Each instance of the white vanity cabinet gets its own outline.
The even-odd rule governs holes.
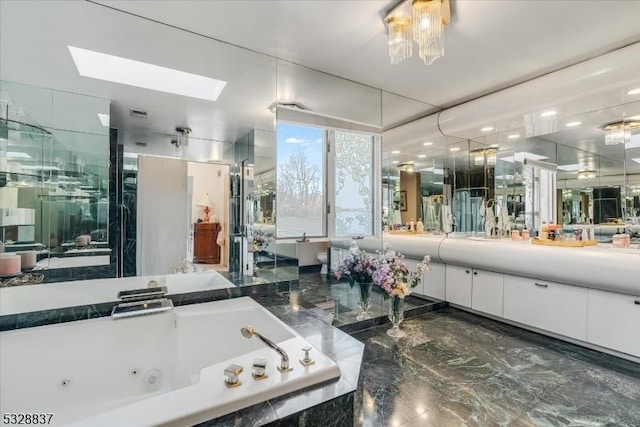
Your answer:
[[[504,275],[500,273],[491,272],[477,269],[473,269],[472,274],[472,290],[471,309],[499,317],[503,317],[503,285]]]
[[[496,316],[502,317],[503,303],[503,274],[477,269],[450,265],[446,265],[446,300],[451,303]]]
[[[448,302],[459,305],[464,307],[471,308],[472,296],[472,268],[456,266],[447,264],[445,268],[446,282],[445,300]]]
[[[635,356],[640,357],[640,296],[634,296],[604,291],[588,289],[588,298],[587,342],[609,348]]]
[[[504,276],[504,284],[503,317],[510,320],[537,328],[584,341],[587,337],[587,300],[588,290],[585,288],[508,275]]]
[[[424,294],[422,295],[440,300],[445,300],[446,296],[445,294],[446,280],[446,269],[444,264],[431,262],[430,265],[430,270],[424,272],[423,283]]]

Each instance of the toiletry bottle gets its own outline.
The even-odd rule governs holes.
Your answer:
[[[528,240],[530,238],[530,234],[528,229],[525,227],[522,231],[522,239],[524,240]]]
[[[409,227],[408,231],[411,232],[415,231],[415,225],[414,220],[415,219],[411,218],[409,223]]]
[[[416,224],[416,231],[419,233],[423,233],[424,231],[424,225],[420,218]]]
[[[541,227],[539,235],[540,240],[541,239],[548,239],[549,237],[549,230],[546,221],[543,221]]]

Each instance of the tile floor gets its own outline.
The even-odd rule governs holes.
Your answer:
[[[434,427],[467,426],[599,426],[640,427],[640,364],[631,362],[452,308],[448,308],[405,320],[402,327],[407,333],[407,337],[396,341],[385,334],[389,324],[351,334],[366,344],[356,401],[357,426],[415,426]],[[298,297],[321,308],[327,308],[322,303],[338,296],[347,309],[357,297],[350,294],[347,286],[317,273],[301,274]],[[324,315],[324,320],[340,327],[340,318]],[[296,297],[289,296],[291,305],[296,303]]]
[[[387,325],[352,334],[356,338],[365,343],[365,352],[356,401],[359,425],[368,426],[592,426],[640,426],[640,365],[451,308],[408,319],[403,325],[408,337],[395,341],[386,335]]]

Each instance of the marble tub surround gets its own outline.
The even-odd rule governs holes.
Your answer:
[[[55,342],[69,341],[37,369],[41,373],[33,378],[42,385],[42,390],[28,398],[29,392],[25,389],[3,394],[4,409],[10,412],[32,412],[34,407],[42,406],[44,412],[56,412],[56,424],[76,422],[80,425],[121,425],[124,419],[133,425],[188,425],[238,410],[245,406],[267,402],[277,410],[278,418],[288,417],[307,407],[297,402],[309,403],[309,407],[329,401],[355,390],[363,346],[340,331],[322,324],[320,328],[313,328],[313,318],[300,314],[297,319],[288,315],[310,336],[308,341],[250,298],[178,307],[172,312],[159,315],[120,320],[99,319],[60,326],[54,325],[29,330],[5,332],[2,337],[2,387],[5,392],[14,388],[25,370],[33,369],[31,362],[21,367],[10,362],[28,359],[43,353],[37,348],[53,346]],[[248,340],[240,334],[240,327],[248,323],[256,325],[290,354],[292,371],[282,375],[275,371],[275,360],[280,358],[258,340]],[[246,373],[241,376],[242,385],[231,392],[224,386],[222,370],[231,361],[244,366]],[[270,376],[263,381],[252,381],[249,375],[251,361],[259,355],[273,361],[266,367]],[[105,373],[92,375],[93,381],[82,381],[95,368],[85,353],[92,351],[108,355],[105,365]],[[146,387],[146,375],[136,378],[126,374],[132,365],[142,373],[154,368],[161,379],[157,387]],[[310,346],[315,363],[305,369],[297,362],[301,347]],[[203,325],[220,325],[223,319],[226,327],[210,332],[211,340],[202,341]],[[56,378],[61,374],[74,386],[66,390],[59,390]],[[32,353],[22,345],[33,337],[38,338]],[[340,370],[344,368],[353,372],[340,382]],[[88,342],[86,350],[74,348],[74,343]],[[139,342],[123,353],[119,348]],[[97,389],[92,385],[94,381],[101,385]],[[167,411],[158,411],[157,407],[166,407]],[[74,369],[64,368],[74,362]],[[223,341],[224,348],[215,349]],[[145,387],[138,386],[140,380]]]
[[[75,307],[116,301],[118,292],[124,290],[146,288],[150,281],[155,281],[158,286],[167,286],[169,295],[228,288],[235,286],[214,270],[209,272],[165,275],[161,276],[140,276],[63,282],[38,286],[31,286],[4,288],[0,290],[0,316],[46,310],[51,310],[62,307]]]
[[[352,334],[366,345],[356,401],[356,415],[360,426],[488,426],[492,425],[515,426],[640,426],[640,365],[455,309],[448,309],[405,320],[402,328],[408,333],[406,338],[396,341],[386,335],[384,326]]]
[[[96,318],[110,315],[113,307],[118,303],[114,298],[105,302],[87,303],[76,305],[71,304],[67,307],[57,308],[34,309],[30,311],[21,311],[0,309],[0,331],[40,326],[55,323],[61,323]],[[298,280],[264,284],[249,284],[237,286],[207,289],[182,293],[170,293],[167,297],[171,299],[175,306],[214,301],[245,296],[255,297],[290,291],[298,286]],[[0,307],[5,304],[11,308],[10,300],[4,297],[9,294],[3,293],[0,296]],[[18,297],[26,294],[22,293],[14,295]],[[42,286],[55,286],[54,283]],[[133,286],[129,289],[134,289],[138,286]],[[116,289],[111,290],[117,294]],[[81,282],[69,282],[75,284]]]
[[[199,427],[210,426],[256,426],[260,425],[279,426],[325,426],[346,427],[354,425],[354,396],[358,384],[365,345],[342,331],[329,325],[310,311],[280,294],[273,294],[253,298],[331,359],[340,367],[341,375],[338,381],[322,384],[300,392],[291,393],[236,412],[213,421],[200,424]]]

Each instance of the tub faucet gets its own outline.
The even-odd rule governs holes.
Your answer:
[[[292,369],[289,364],[289,358],[287,354],[284,350],[269,339],[265,337],[258,332],[251,326],[248,326],[240,329],[242,334],[245,338],[250,338],[255,335],[268,346],[277,352],[278,352],[281,357],[281,364],[276,368],[283,373],[289,371]]]
[[[308,242],[309,240],[306,236],[306,232],[304,232],[301,239],[298,239],[297,242]]]

